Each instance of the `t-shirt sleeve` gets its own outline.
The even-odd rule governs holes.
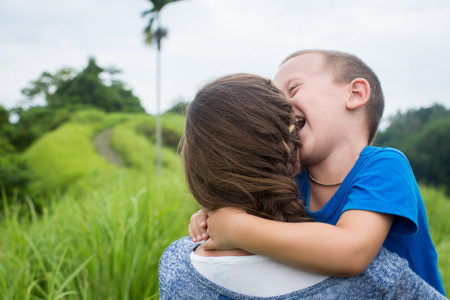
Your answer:
[[[377,152],[364,163],[352,180],[351,187],[348,197],[348,201],[343,211],[352,209],[372,211],[381,213],[390,214],[395,216],[393,223],[390,230],[390,235],[401,235],[405,236],[414,234],[418,229],[418,205],[417,201],[419,192],[416,181],[409,163],[405,156],[400,152],[396,150],[388,148],[384,148]]]

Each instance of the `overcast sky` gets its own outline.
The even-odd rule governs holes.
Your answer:
[[[281,60],[295,50],[315,48],[340,50],[355,54],[367,63],[379,76],[386,98],[385,117],[407,109],[428,106],[438,102],[450,109],[450,0],[319,0],[315,1],[299,0],[185,0],[167,5],[161,13],[161,24],[169,29],[169,34],[162,44],[162,110],[166,110],[181,99],[191,100],[196,90],[207,81],[222,75],[238,72],[248,72],[272,78]],[[148,113],[156,113],[155,88],[156,64],[156,47],[145,46],[142,32],[148,21],[140,14],[151,7],[150,1],[141,0],[0,0],[0,105],[10,108],[19,105],[24,98],[19,91],[44,71],[55,72],[64,67],[71,67],[79,71],[85,67],[90,56],[94,56],[101,67],[114,66],[123,72],[117,76],[140,98]]]

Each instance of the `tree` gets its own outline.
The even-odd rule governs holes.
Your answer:
[[[9,124],[9,114],[8,110],[4,107],[0,105],[0,129],[4,126]]]
[[[450,111],[440,104],[436,104],[430,107],[414,110],[410,110],[405,113],[399,113],[390,119],[390,126],[384,131],[379,133],[376,138],[374,144],[378,146],[386,146],[398,149],[406,155],[411,165],[415,175],[418,181],[437,186],[445,186],[450,193],[450,141],[448,132],[450,131]]]
[[[12,153],[15,151],[15,147],[12,145],[10,141],[13,130],[12,124],[10,124],[9,119],[10,114],[8,110],[2,106],[0,104],[0,156],[1,156],[7,153]]]
[[[390,126],[384,131],[379,133],[376,138],[375,143],[377,145],[387,145],[396,148],[405,148],[411,143],[406,139],[413,137],[413,134],[416,134],[423,130],[426,124],[431,121],[443,117],[450,117],[450,111],[446,109],[443,105],[437,104],[427,108],[414,109],[409,110],[405,113],[399,113],[389,119]]]
[[[144,30],[145,38],[145,42],[150,45],[153,43],[154,38],[156,38],[158,43],[158,48],[160,48],[160,43],[162,38],[166,36],[167,32],[168,31],[162,32],[166,29],[161,28],[160,24],[158,24],[158,28],[153,32],[153,24],[155,21],[159,22],[159,14],[163,7],[168,4],[172,2],[180,1],[182,0],[148,0],[152,4],[152,8],[143,12],[142,15],[144,17],[148,15],[150,16],[148,25]],[[158,35],[160,36],[155,36],[155,32]]]
[[[3,209],[4,201],[11,203],[15,197],[23,195],[32,179],[33,176],[25,159],[16,152],[16,147],[11,143],[10,139],[13,133],[13,126],[9,121],[9,111],[2,106],[0,106],[0,213]],[[6,199],[2,198],[6,195]]]
[[[449,138],[450,126],[450,117],[442,117],[437,119],[433,120],[426,124],[422,131],[416,135],[411,147],[408,151],[412,167],[415,171],[417,179],[426,183],[438,186],[446,186],[450,193],[450,142]]]
[[[187,114],[186,113],[187,106],[189,105],[189,102],[188,102],[181,100],[179,102],[174,105],[169,109],[165,112],[168,113],[173,113],[183,115]]]
[[[70,80],[74,77],[76,73],[74,69],[68,68],[63,68],[53,75],[48,72],[44,71],[38,79],[30,82],[30,86],[21,90],[22,94],[29,98],[30,100],[39,95],[42,95],[48,103],[52,102],[53,92],[64,82]]]
[[[29,87],[22,90],[22,93],[30,99],[38,95],[44,95],[48,107],[57,109],[66,108],[70,110],[91,107],[98,108],[107,112],[114,112],[118,111],[129,112],[144,112],[139,99],[129,90],[127,90],[122,82],[117,80],[111,80],[110,85],[106,85],[100,77],[103,72],[108,72],[111,76],[119,71],[113,68],[107,69],[103,69],[97,65],[95,59],[90,57],[86,68],[77,74],[73,69],[66,68],[62,69],[53,75],[47,72],[43,72],[41,76],[36,80],[31,82]]]
[[[158,174],[162,174],[162,142],[161,125],[160,102],[160,60],[161,40],[167,36],[167,29],[160,27],[160,18],[159,16],[160,12],[164,6],[172,2],[181,1],[179,0],[149,0],[153,7],[149,10],[143,12],[142,16],[150,15],[149,22],[147,26],[144,30],[145,38],[145,42],[150,45],[152,44],[154,37],[157,42],[157,51],[156,86],[156,99],[157,103],[156,124],[156,141],[157,163],[157,168]],[[157,28],[154,32],[152,28],[155,21],[158,23]]]
[[[14,199],[14,195],[20,199],[28,190],[28,185],[33,181],[33,175],[31,169],[30,169],[26,160],[18,154],[13,152],[4,152],[0,148],[0,212],[3,208],[3,196],[6,196],[6,202],[11,203]]]

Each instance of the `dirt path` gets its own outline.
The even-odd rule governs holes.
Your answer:
[[[94,144],[96,149],[99,154],[103,156],[111,163],[121,167],[125,167],[122,159],[114,150],[111,146],[111,141],[110,143],[111,138],[112,128],[109,128],[101,132],[95,137]]]

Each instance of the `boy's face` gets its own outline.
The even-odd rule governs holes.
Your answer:
[[[305,121],[303,128],[298,132],[301,138],[303,146],[301,152],[301,156],[306,166],[317,164],[327,158],[333,150],[337,148],[337,143],[345,139],[344,131],[342,127],[345,122],[345,99],[348,98],[348,90],[345,85],[338,85],[333,82],[333,75],[323,69],[324,59],[323,54],[313,53],[307,53],[292,58],[282,65],[275,76],[274,81],[287,97],[291,101],[296,118]]]

